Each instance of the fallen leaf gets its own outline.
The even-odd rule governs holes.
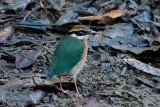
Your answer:
[[[133,47],[130,45],[125,45],[127,46],[123,45],[117,45],[111,44],[113,45],[109,45],[113,48],[119,50],[123,52],[129,52],[127,51],[137,54],[141,54],[143,52],[150,50],[152,50],[152,48],[148,47]]]
[[[38,45],[38,44],[37,40],[32,37],[26,36],[25,36],[21,38],[12,45],[17,45],[15,46],[20,45],[32,45],[30,44],[34,45]]]
[[[82,17],[78,17],[79,20],[101,20],[101,22],[105,22],[104,19],[104,18],[109,17],[114,19],[120,17],[126,13],[128,11],[125,9],[120,9],[122,10],[118,9],[116,10],[112,10],[108,12],[101,15],[93,16]]]
[[[133,67],[135,67],[137,69],[142,71],[156,76],[160,76],[160,69],[156,68],[144,63],[139,61],[135,59],[124,59],[127,63]]]
[[[3,10],[11,10],[11,9],[15,11],[19,9],[20,9],[24,10],[29,3],[33,2],[33,0],[8,0],[4,1],[7,5],[5,9]]]
[[[151,16],[149,12],[145,11],[141,13],[134,17],[133,16],[133,20],[135,20],[139,22],[151,22]]]
[[[22,22],[17,22],[13,24],[14,27],[18,29],[22,29],[26,31],[28,33],[29,32],[33,32],[33,31],[37,33],[46,33],[46,26],[42,25],[42,23],[38,21],[20,21]]]
[[[117,50],[119,50],[123,52],[129,52],[127,51],[137,54],[141,54],[141,53],[146,51],[149,50],[155,50],[159,48],[157,47],[158,48],[150,46],[152,42],[153,41],[148,41],[148,40],[140,36],[136,35],[137,36],[129,35],[130,34],[133,32],[129,33],[129,32],[127,33],[128,30],[124,29],[124,32],[122,29],[122,33],[118,35],[118,33],[109,33],[109,37],[108,37],[106,32],[106,35],[99,33],[99,36],[93,36],[89,37],[88,42],[90,51],[93,51],[94,53],[94,50],[92,50],[92,47],[103,46],[108,46],[113,48]],[[124,33],[124,37],[123,35]]]
[[[30,50],[23,50],[21,53],[16,56],[16,61],[15,61],[17,69],[18,68],[25,68],[33,64],[36,59],[37,59],[40,54],[41,53],[36,51]]]
[[[104,35],[109,37],[114,38],[118,36],[124,37],[127,36],[125,37],[130,36],[133,34],[133,25],[130,23],[119,23],[117,24],[111,25],[107,25],[106,24],[105,29],[103,33]]]
[[[150,12],[146,11],[145,11],[141,13],[131,19],[131,21],[135,24],[140,28],[143,30],[147,30],[146,24],[148,26],[147,22],[148,23],[151,22],[151,16]]]
[[[4,29],[0,31],[0,43],[2,43],[6,42],[7,38],[12,35],[13,31],[12,26],[9,26]]]
[[[78,20],[74,19],[73,20],[74,15],[73,10],[67,10],[58,20],[55,24],[56,25],[61,26],[65,24],[74,23],[78,23]]]

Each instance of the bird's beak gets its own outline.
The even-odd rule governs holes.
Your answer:
[[[92,35],[97,35],[99,33],[93,30],[90,30],[88,33]]]

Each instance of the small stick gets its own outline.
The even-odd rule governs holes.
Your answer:
[[[36,7],[32,10],[24,17],[23,21],[25,21],[30,14],[32,14],[32,13],[40,8],[40,6],[38,6]]]
[[[15,55],[14,55],[9,52],[5,50],[2,51],[2,52],[7,55],[14,60],[16,60],[16,59]]]
[[[35,81],[34,77],[32,77],[33,83],[37,86],[41,86],[39,85],[35,82]]]

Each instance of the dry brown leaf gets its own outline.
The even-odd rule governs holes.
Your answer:
[[[7,39],[13,32],[12,26],[9,26],[4,29],[0,31],[0,43],[6,42]]]
[[[139,61],[135,59],[125,59],[126,62],[133,67],[135,67],[137,69],[145,72],[156,76],[160,76],[160,69],[156,68],[144,63]]]
[[[114,19],[115,18],[121,17],[123,15],[128,11],[125,9],[120,9],[122,10],[118,9],[116,10],[112,10],[102,15],[92,16],[82,17],[78,17],[79,20],[99,20],[103,19],[104,20],[103,16],[104,17],[109,17]]]

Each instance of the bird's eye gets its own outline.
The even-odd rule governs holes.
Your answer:
[[[84,30],[79,30],[81,31],[72,31],[68,33],[68,35],[72,34],[76,34],[78,36],[83,36],[87,34],[88,32]]]
[[[86,35],[87,33],[88,32],[84,30],[80,30],[82,31],[79,31],[77,35],[80,36]]]

